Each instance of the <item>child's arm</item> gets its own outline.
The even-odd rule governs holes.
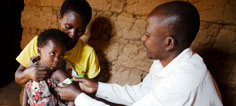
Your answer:
[[[62,82],[67,78],[69,77],[67,75],[63,70],[59,69],[57,70],[52,74],[52,78],[54,78],[54,79],[59,81]],[[75,106],[74,103],[75,102],[70,101],[68,105],[69,106]]]
[[[56,80],[60,81],[61,82],[65,80],[67,78],[68,78],[67,74],[61,69],[57,69],[52,75],[51,77]]]
[[[23,101],[22,106],[29,106],[27,105],[28,99],[27,91],[25,90],[27,90],[26,87],[24,88]]]
[[[68,75],[66,73],[66,61],[63,61],[63,62],[58,68],[55,72],[52,73],[51,77],[56,80],[61,82],[65,80],[67,77],[68,79]]]

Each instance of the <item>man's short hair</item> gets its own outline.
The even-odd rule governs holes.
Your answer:
[[[198,12],[196,8],[191,4],[187,2],[181,1],[171,1],[173,2],[168,2],[161,5],[155,8],[154,11],[164,10],[166,12],[162,13],[166,16],[170,15],[174,15],[178,16],[178,18],[173,24],[169,30],[171,31],[171,35],[176,41],[177,39],[177,44],[182,48],[188,48],[191,44],[195,38],[199,30],[200,22],[200,17]]]

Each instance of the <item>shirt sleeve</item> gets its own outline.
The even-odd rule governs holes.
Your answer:
[[[89,61],[89,69],[87,73],[88,78],[93,78],[97,76],[99,74],[100,70],[99,62],[95,52],[93,48],[90,53],[88,63]]]
[[[146,95],[140,100],[134,103],[132,106],[165,106],[163,105],[157,101],[157,100],[153,94],[154,93],[149,93]]]
[[[123,86],[121,86],[117,84],[108,84],[100,82],[99,82],[98,86],[98,90],[96,94],[97,97],[102,98],[111,102],[119,104],[130,105],[134,103],[140,99],[144,96],[149,92],[150,92],[151,88],[151,82],[152,78],[150,74],[149,74],[144,78],[143,82],[140,83],[136,85],[132,86],[127,85]]]
[[[84,93],[80,93],[82,94],[79,94],[76,98],[74,102],[76,106],[110,106],[100,101],[98,101],[88,96]]]
[[[191,104],[194,99],[194,97],[196,97],[195,93],[191,94],[189,92],[181,94],[177,92],[173,92],[165,91],[165,95],[157,95],[156,93],[152,92],[151,92],[146,95],[141,99],[133,104],[132,106],[190,106],[194,104]]]
[[[188,106],[193,105],[187,101],[191,101],[191,95],[181,95],[181,96],[177,94],[176,96],[174,93],[170,93],[166,94],[163,98],[159,96],[155,95],[155,93],[154,92],[150,92],[147,94],[138,101],[131,105],[134,106]],[[193,95],[192,95],[193,97],[195,96]]]
[[[33,38],[21,52],[17,57],[16,60],[23,66],[27,68],[30,62],[30,57],[38,55],[37,54],[37,36]]]

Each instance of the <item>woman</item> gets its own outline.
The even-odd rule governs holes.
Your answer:
[[[67,45],[67,50],[64,56],[65,59],[71,63],[74,67],[78,74],[83,74],[87,76],[89,78],[95,78],[98,74],[100,71],[99,63],[96,55],[94,49],[80,39],[79,39],[84,33],[86,29],[86,27],[91,19],[91,8],[87,1],[83,0],[65,0],[61,7],[59,19],[60,26],[61,24],[60,29],[64,32],[71,38],[69,43]],[[32,57],[38,55],[37,49],[37,36],[30,41],[30,42],[23,50],[20,54],[16,59],[20,64],[20,65],[16,71],[15,75],[15,79],[18,84],[24,84],[30,80],[39,81],[40,81],[46,78],[47,71],[47,67],[38,66],[34,66],[30,67],[28,66],[30,62],[30,57]]]

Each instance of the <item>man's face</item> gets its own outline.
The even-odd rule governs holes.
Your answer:
[[[60,66],[62,64],[64,55],[66,49],[65,46],[64,46],[60,43],[54,40],[49,40],[46,45],[43,45],[45,46],[39,48],[39,53],[41,60],[40,59],[40,64],[43,66],[45,66],[51,69],[55,69],[55,68]]]
[[[146,32],[143,36],[142,39],[144,47],[147,53],[147,57],[150,59],[156,59],[154,60],[161,59],[159,60],[163,59],[163,56],[165,51],[164,40],[166,37],[165,29],[159,20],[161,20],[157,17],[159,16],[152,15],[154,16],[149,16],[147,19],[146,28]]]
[[[86,29],[87,23],[87,21],[81,16],[77,13],[72,11],[69,11],[67,12],[62,16],[59,17],[59,22],[61,25],[61,30],[67,34],[71,39],[73,42],[77,41],[79,37],[81,37],[84,33]]]

